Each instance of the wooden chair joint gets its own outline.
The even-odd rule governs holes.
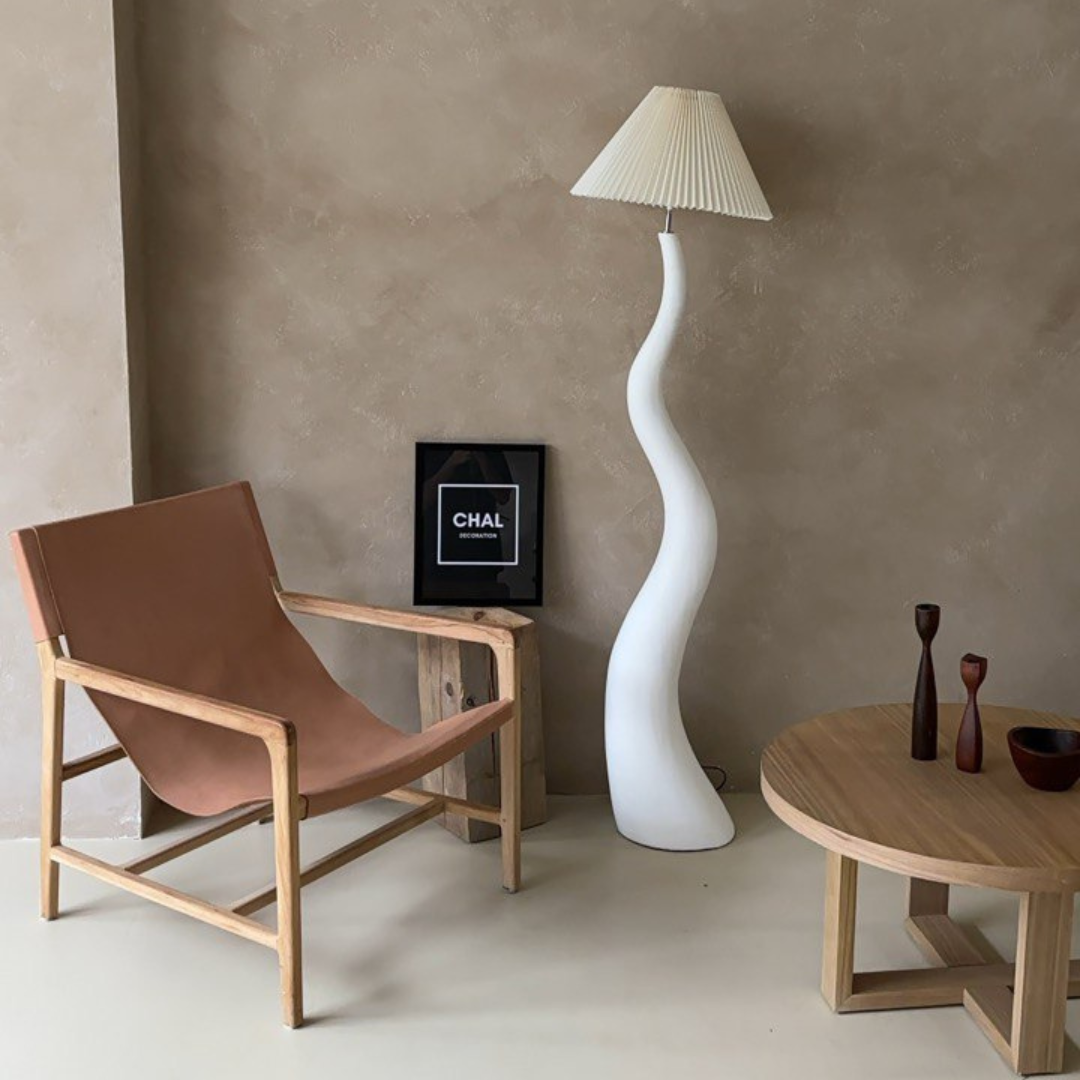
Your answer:
[[[386,793],[381,797],[392,800],[417,805],[426,805],[435,797],[442,801],[444,811],[491,824],[498,825],[501,819],[500,807],[477,803],[449,796],[441,795],[409,787],[402,787]]]

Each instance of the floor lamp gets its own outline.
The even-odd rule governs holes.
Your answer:
[[[716,518],[706,485],[664,408],[661,379],[685,305],[685,268],[678,239],[671,229],[673,209],[694,209],[768,221],[772,216],[719,95],[708,92],[656,86],[643,100],[572,189],[572,194],[661,207],[667,211],[664,231],[659,234],[664,273],[662,300],[656,319],[630,370],[627,393],[630,421],[660,486],[665,514],[663,535],[656,561],[623,622],[609,660],[605,706],[605,747],[613,808],[619,832],[637,843],[666,850],[700,850],[723,846],[734,837],[734,826],[724,805],[696,759],[685,732],[679,708],[679,676],[688,638],[713,570],[716,554]]]

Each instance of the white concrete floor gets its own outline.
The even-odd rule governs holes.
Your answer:
[[[61,919],[48,925],[36,917],[36,844],[0,843],[0,1075],[11,1080],[258,1077],[381,1076],[465,1078],[748,1078],[1003,1078],[1011,1075],[960,1008],[843,1016],[832,1015],[817,993],[823,864],[821,851],[780,825],[755,795],[728,798],[740,832],[735,844],[718,852],[677,856],[638,848],[618,837],[602,799],[554,799],[551,822],[524,837],[525,889],[513,897],[499,889],[497,843],[467,847],[432,823],[304,890],[307,1027],[295,1032],[280,1027],[273,953],[62,869]],[[271,829],[255,825],[154,873],[158,879],[223,902],[271,880]],[[904,898],[901,879],[871,870],[861,877],[858,967],[915,967],[921,961],[901,928]],[[1009,895],[956,889],[953,911],[1012,956],[1017,902]],[[382,803],[305,823],[301,837],[305,863],[402,809]],[[83,849],[117,862],[140,849],[138,841],[82,842]],[[1080,1075],[1080,1051],[1069,1042],[1065,1067]],[[1069,1004],[1069,1030],[1080,1037],[1079,1002]]]

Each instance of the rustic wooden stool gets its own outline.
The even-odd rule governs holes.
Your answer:
[[[521,670],[521,798],[522,828],[530,828],[546,821],[546,788],[541,701],[539,645],[536,623],[524,616],[501,608],[444,608],[442,614],[512,631],[519,651]],[[418,639],[421,722],[424,730],[465,709],[481,705],[496,699],[497,680],[489,648],[465,641],[423,636]],[[499,758],[494,737],[473,745],[424,779],[425,790],[459,799],[497,802],[500,788]],[[447,812],[438,819],[447,829],[469,843],[498,837],[499,826]]]

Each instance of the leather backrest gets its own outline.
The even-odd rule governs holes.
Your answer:
[[[72,657],[160,683],[278,714],[292,708],[299,722],[342,693],[280,607],[272,583],[275,568],[249,484],[235,483],[203,491],[26,529],[11,535],[36,640],[64,635]],[[92,691],[91,698],[152,788],[168,802],[195,813],[212,813],[233,804],[267,766],[265,747],[256,739]]]

